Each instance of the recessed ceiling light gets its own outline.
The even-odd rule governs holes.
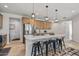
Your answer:
[[[72,13],[75,13],[75,10],[72,10]]]
[[[29,9],[27,9],[23,8],[27,11],[29,11]]]
[[[59,20],[54,20],[57,22]]]
[[[8,8],[8,6],[6,5],[3,6],[6,8]]]

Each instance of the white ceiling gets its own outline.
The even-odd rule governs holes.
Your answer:
[[[78,14],[79,10],[79,3],[49,3],[48,6],[49,6],[48,9],[49,17],[50,19],[54,19],[56,15],[55,13],[55,9],[58,9],[58,18],[61,19],[63,17],[71,17],[77,14]],[[26,16],[29,15],[27,16],[31,16],[31,14],[33,10],[33,4],[31,3],[0,3],[0,12],[5,12],[9,13],[18,14]],[[46,17],[46,11],[47,13],[45,6],[47,4],[43,3],[35,3],[34,6],[35,11],[36,15],[36,18],[44,18],[45,15]],[[8,7],[9,8],[5,8],[4,5],[7,5]],[[76,12],[72,13],[72,11],[73,10]]]

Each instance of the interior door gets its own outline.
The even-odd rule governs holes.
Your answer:
[[[9,35],[10,41],[14,40],[15,39],[20,39],[20,20],[16,18],[10,18],[9,25]]]

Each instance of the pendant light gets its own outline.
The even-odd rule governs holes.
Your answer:
[[[58,22],[59,21],[57,15],[58,17],[58,9],[55,9],[56,17],[55,18],[55,22]]]
[[[49,18],[48,17],[48,7],[47,3],[45,7],[46,9],[46,13],[47,13],[45,18],[46,22]]]
[[[48,15],[48,5],[47,2],[45,7],[46,9],[46,15],[45,19],[46,23],[45,21],[46,25],[45,23],[46,27],[44,31],[45,35],[47,32],[47,21],[49,20]]]
[[[30,17],[35,18],[34,7],[34,0],[33,1],[33,9],[32,16]]]

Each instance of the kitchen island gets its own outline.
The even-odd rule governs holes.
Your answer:
[[[35,42],[42,41],[40,42],[45,41],[47,41],[51,39],[53,40],[53,39],[57,38],[61,38],[65,36],[65,35],[58,34],[56,35],[42,35],[44,36],[40,35],[38,36],[28,35],[24,35],[26,43],[25,41],[25,46],[26,44],[25,48],[26,50],[25,55],[27,56],[31,56],[32,46],[33,43]]]

